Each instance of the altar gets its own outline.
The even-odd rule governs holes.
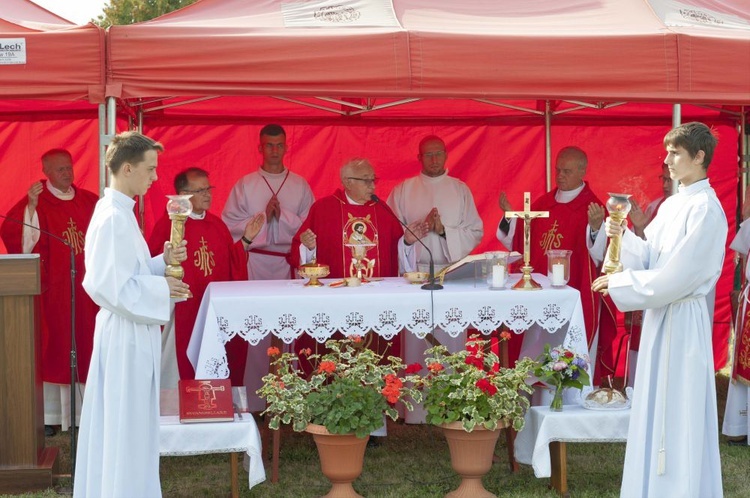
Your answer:
[[[506,289],[492,290],[472,279],[445,282],[445,289],[432,292],[423,290],[401,278],[386,278],[356,287],[306,287],[303,280],[213,282],[209,284],[202,301],[188,349],[188,356],[195,368],[197,378],[227,378],[229,373],[224,345],[237,335],[256,346],[262,338],[272,334],[288,345],[305,332],[322,344],[336,332],[362,335],[372,331],[387,340],[395,339],[403,330],[422,338],[438,327],[454,338],[470,327],[486,335],[504,326],[516,334],[525,334],[521,355],[536,358],[542,351],[545,343],[564,346],[580,354],[588,354],[580,292],[569,287],[553,288],[546,276],[534,274],[534,279],[542,285],[542,291],[513,291],[509,289],[521,275],[510,275]],[[322,279],[329,284],[333,279]]]

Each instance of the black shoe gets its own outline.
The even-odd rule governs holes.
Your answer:
[[[56,435],[57,431],[55,427],[51,425],[45,425],[45,437],[51,437],[55,435]]]
[[[728,439],[726,443],[730,446],[748,446],[748,440],[746,436],[745,438],[739,439]]]
[[[380,437],[370,436],[370,437],[367,443],[367,447],[370,448],[376,448],[381,446],[382,444],[382,437]]]

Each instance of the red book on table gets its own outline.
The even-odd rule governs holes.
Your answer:
[[[179,402],[179,415],[181,423],[212,422],[225,422],[234,420],[231,383],[230,379],[217,379],[199,380],[178,380]]]

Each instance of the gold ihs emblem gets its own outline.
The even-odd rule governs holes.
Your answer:
[[[555,249],[559,248],[564,237],[562,233],[558,233],[558,223],[556,219],[548,231],[543,233],[540,241],[540,245],[544,252],[551,249]]]
[[[68,222],[66,230],[63,233],[63,237],[73,249],[75,254],[77,255],[83,252],[85,243],[85,237],[82,231],[78,230],[76,222],[71,217]]]
[[[208,276],[212,274],[213,270],[216,266],[213,251],[209,250],[207,243],[203,237],[201,237],[200,246],[194,253],[194,263],[195,267],[202,271],[204,276]]]

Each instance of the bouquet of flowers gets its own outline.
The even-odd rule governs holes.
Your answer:
[[[341,340],[330,340],[325,343],[329,353],[315,355],[309,348],[300,352],[300,356],[305,356],[315,367],[311,374],[306,376],[299,368],[299,357],[291,353],[282,353],[275,347],[268,348],[268,355],[272,358],[271,373],[263,377],[263,386],[256,392],[267,401],[267,408],[263,413],[271,416],[269,428],[278,429],[281,423],[292,424],[294,431],[304,431],[309,423],[322,425],[332,434],[354,434],[358,437],[364,437],[382,425],[384,413],[396,421],[397,412],[393,406],[401,400],[409,411],[413,408],[408,399],[421,402],[421,394],[417,389],[407,386],[419,379],[415,376],[400,377],[399,373],[404,367],[400,358],[377,353],[367,348],[360,336],[350,336]]]
[[[437,346],[427,350],[426,366],[427,374],[421,378],[421,386],[425,393],[424,407],[427,413],[425,422],[437,425],[460,422],[468,433],[478,425],[490,430],[502,427],[501,422],[511,425],[517,431],[523,428],[525,411],[530,403],[521,391],[533,392],[532,388],[525,383],[534,364],[533,360],[526,358],[519,360],[514,368],[501,368],[496,354],[489,349],[489,341],[473,337],[467,341],[466,349],[450,354],[445,346]],[[500,337],[505,340],[510,337],[509,332],[503,332]],[[415,372],[415,365],[409,365],[407,372]]]
[[[537,360],[533,373],[541,381],[548,385],[555,387],[555,393],[550,408],[554,411],[561,411],[563,406],[562,397],[563,389],[569,387],[581,389],[590,383],[588,372],[588,355],[581,356],[568,349],[560,346],[552,348],[546,343],[543,352]]]

